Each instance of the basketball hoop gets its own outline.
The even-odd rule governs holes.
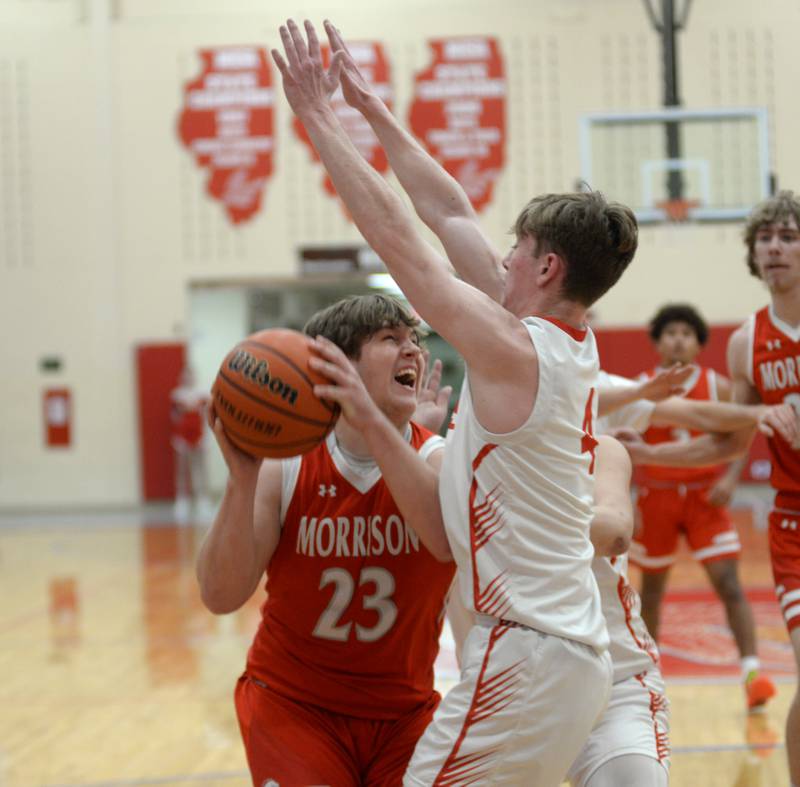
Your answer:
[[[690,210],[700,205],[699,200],[674,199],[672,200],[667,200],[657,203],[657,207],[664,211],[668,221],[674,223],[682,223],[688,221]]]

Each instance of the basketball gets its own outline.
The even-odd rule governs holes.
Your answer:
[[[339,415],[339,405],[323,401],[313,394],[314,384],[329,382],[324,377],[310,368],[308,362],[312,352],[307,335],[288,329],[268,329],[253,334],[237,344],[223,360],[212,389],[214,407],[228,437],[238,448],[255,457],[283,458],[302,454],[317,446],[332,429]]]

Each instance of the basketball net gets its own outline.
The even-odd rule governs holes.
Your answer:
[[[657,207],[664,211],[667,221],[674,223],[682,223],[689,220],[689,213],[691,209],[700,205],[699,200],[674,199],[667,200],[657,203]]]

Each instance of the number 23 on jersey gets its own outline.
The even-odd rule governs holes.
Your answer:
[[[375,642],[385,635],[395,623],[398,613],[397,607],[392,598],[395,588],[394,576],[385,567],[362,567],[358,579],[358,587],[372,585],[372,591],[364,595],[362,602],[363,609],[374,610],[377,614],[377,621],[374,625],[366,626],[351,621],[343,623],[341,619],[350,606],[356,591],[356,581],[351,573],[344,568],[334,567],[325,569],[321,574],[319,588],[321,590],[332,584],[334,588],[332,598],[314,626],[313,636],[332,641],[347,642],[355,627],[355,638],[361,642]]]

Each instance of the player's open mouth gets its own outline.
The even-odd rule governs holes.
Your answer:
[[[413,389],[416,387],[416,383],[417,375],[415,370],[404,370],[395,376],[395,381],[404,386]]]

